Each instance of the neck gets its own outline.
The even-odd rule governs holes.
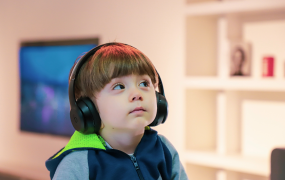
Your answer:
[[[119,130],[109,129],[105,127],[99,132],[102,137],[108,142],[113,149],[116,149],[124,152],[127,154],[135,153],[134,152],[135,150],[142,138],[144,133],[144,129],[137,131],[131,131]]]

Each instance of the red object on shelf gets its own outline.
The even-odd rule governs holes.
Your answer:
[[[267,56],[263,58],[262,69],[262,76],[265,77],[270,77],[274,76],[274,57],[270,56]]]

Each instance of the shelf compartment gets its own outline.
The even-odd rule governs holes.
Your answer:
[[[217,96],[217,91],[200,90],[196,90],[186,89],[186,105],[187,109],[185,109],[186,115],[186,124],[185,128],[186,138],[185,137],[186,143],[186,149],[191,150],[212,151],[216,150],[217,146],[216,139],[217,135],[216,134],[216,118],[217,114],[216,110]]]
[[[242,32],[244,41],[252,43],[252,56],[251,60],[252,68],[252,78],[262,78],[262,59],[266,56],[270,56],[274,57],[274,62],[273,66],[274,68],[273,74],[274,72],[274,79],[278,79],[281,80],[285,79],[284,73],[285,71],[285,55],[284,51],[285,41],[284,42],[285,37],[284,33],[285,29],[285,10],[281,13],[268,13],[266,17],[264,17],[264,14],[259,16],[255,15],[256,16],[244,17],[242,18],[243,24]]]
[[[218,24],[219,16],[209,16],[191,17],[191,16],[186,18],[186,63],[185,70],[187,76],[217,76],[217,42]]]
[[[239,155],[220,155],[214,152],[209,152],[191,151],[187,151],[184,156],[186,163],[193,164],[198,166],[202,166],[209,167],[217,169],[223,169],[232,171],[245,173],[258,175],[260,176],[269,177],[270,171],[270,160],[266,158],[257,158],[247,157]]]
[[[284,139],[285,133],[284,129],[285,125],[284,118],[285,120],[285,101],[278,101],[250,100],[245,99],[247,100],[243,100],[241,109],[242,113],[242,118],[241,124],[242,136],[241,140],[242,154],[249,156],[262,157],[270,157],[271,152],[274,148],[279,147],[285,148],[285,143]],[[285,92],[282,96],[284,97]]]
[[[246,156],[266,158],[269,158],[272,150],[277,147],[285,147],[285,142],[283,137],[285,136],[284,129],[285,124],[283,120],[285,119],[285,92],[271,92],[249,91],[225,91],[226,101],[227,101],[226,106],[226,154],[236,154],[238,153]]]

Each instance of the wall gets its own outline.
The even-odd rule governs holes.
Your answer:
[[[72,0],[40,0],[42,1],[29,0],[21,1],[11,0],[9,1],[0,1],[0,114],[0,164],[9,164],[15,167],[24,167],[35,173],[40,172],[47,175],[44,164],[45,160],[55,153],[67,143],[68,139],[54,136],[20,132],[19,127],[20,98],[19,83],[18,51],[20,42],[26,40],[35,40],[62,39],[88,37],[100,37],[100,43],[104,43],[112,41],[123,42],[134,46],[146,54],[152,61],[162,77],[167,98],[169,105],[169,114],[167,122],[156,129],[170,140],[179,151],[182,151],[182,142],[183,138],[179,141],[182,136],[177,132],[181,132],[183,125],[183,115],[181,114],[182,104],[178,104],[181,100],[183,93],[180,80],[183,76],[184,44],[183,36],[184,30],[183,5],[184,1],[180,0],[170,1],[166,1],[158,0],[154,1],[112,0],[101,1],[89,0],[80,1]]]

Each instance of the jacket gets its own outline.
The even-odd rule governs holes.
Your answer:
[[[50,178],[54,180],[61,180],[66,179],[70,180],[74,179],[85,180],[103,180],[112,180],[116,179],[121,180],[170,180],[177,179],[181,180],[187,179],[187,176],[182,165],[181,165],[177,151],[165,137],[161,135],[158,135],[156,131],[149,128],[145,132],[133,155],[129,155],[119,150],[108,148],[103,138],[99,135],[93,134],[85,135],[75,131],[67,145],[46,161],[46,166],[50,173]]]

